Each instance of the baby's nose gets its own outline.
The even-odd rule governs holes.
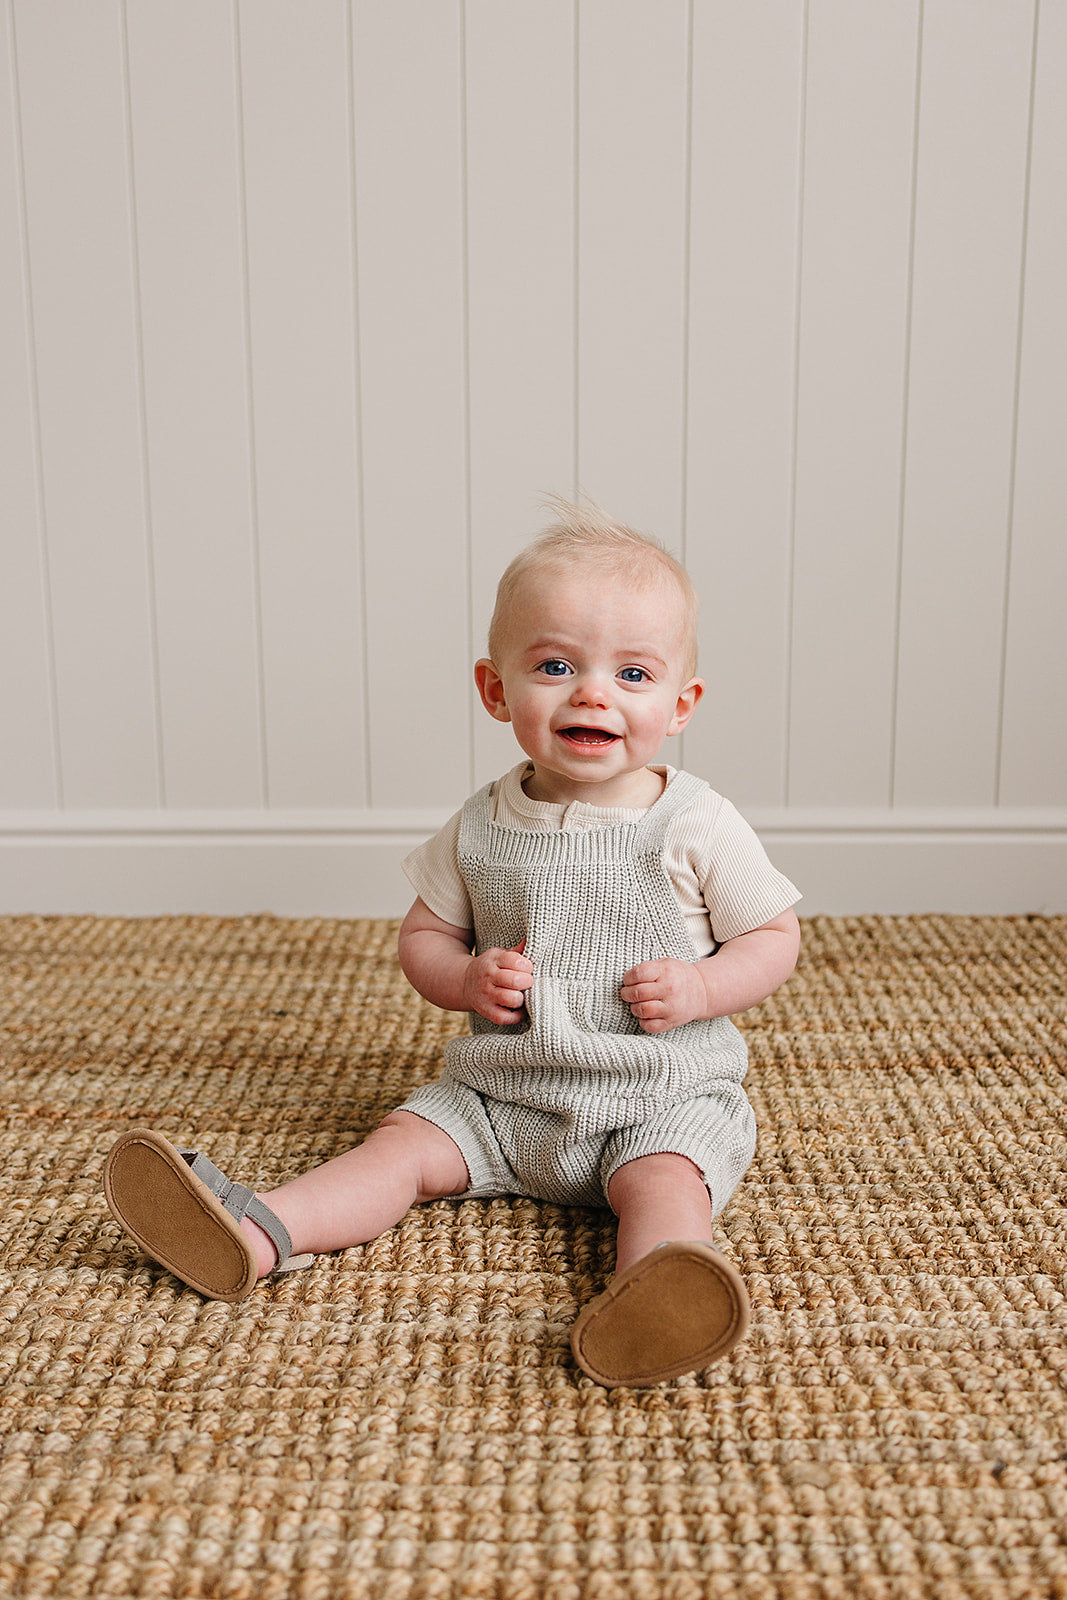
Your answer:
[[[587,674],[576,678],[570,702],[576,705],[588,705],[598,707],[605,707],[610,704],[610,686],[605,676],[597,674]]]

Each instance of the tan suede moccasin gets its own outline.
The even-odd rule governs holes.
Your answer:
[[[278,1256],[277,1272],[310,1265],[312,1256],[292,1257],[290,1236],[278,1217],[246,1187],[230,1182],[203,1154],[177,1148],[153,1130],[141,1128],[122,1135],[109,1152],[104,1169],[104,1194],[114,1218],[148,1255],[190,1287],[210,1298],[233,1302],[244,1299],[255,1286],[259,1274],[251,1242],[238,1224],[245,1214],[270,1236]]]
[[[719,1251],[701,1242],[665,1244],[645,1256],[620,1275],[580,1313],[571,1331],[571,1349],[581,1370],[603,1386],[647,1387],[685,1373],[701,1370],[736,1346],[748,1329],[750,1314],[748,1295],[739,1273]]]

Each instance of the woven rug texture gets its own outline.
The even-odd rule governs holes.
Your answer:
[[[466,1023],[419,1000],[398,971],[394,923],[278,918],[0,918],[0,1595],[78,1600],[772,1600],[1019,1600],[1067,1596],[1067,1235],[1065,1231],[1067,918],[810,918],[799,969],[783,990],[741,1020],[752,1055],[748,1086],[760,1128],[757,1158],[717,1231],[750,1286],[754,1327],[743,1346],[705,1372],[644,1391],[601,1389],[575,1370],[566,1341],[571,1319],[612,1273],[615,1238],[608,1213],[505,1198],[414,1209],[388,1236],[257,1288],[240,1306],[206,1302],[147,1261],[110,1220],[101,1195],[101,1162],[118,1133],[146,1122],[253,1186],[268,1187],[350,1147],[415,1084],[437,1076],[446,1040]]]

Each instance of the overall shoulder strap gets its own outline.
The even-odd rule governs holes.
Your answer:
[[[488,846],[490,802],[493,784],[489,783],[465,801],[461,815],[458,846],[460,856],[485,856]]]
[[[674,818],[693,804],[701,793],[707,790],[709,786],[704,780],[686,772],[679,771],[639,824],[640,837],[645,847],[661,851],[665,842],[667,833]]]

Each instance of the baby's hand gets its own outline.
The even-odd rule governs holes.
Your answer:
[[[666,959],[639,964],[624,975],[620,996],[644,1031],[650,1034],[662,1033],[706,1014],[708,1002],[707,993],[701,975],[694,964],[675,959]]]
[[[519,1021],[525,1004],[524,995],[533,985],[533,965],[523,953],[526,944],[524,939],[514,950],[491,948],[472,958],[464,979],[465,1008],[496,1024],[513,1024]]]

